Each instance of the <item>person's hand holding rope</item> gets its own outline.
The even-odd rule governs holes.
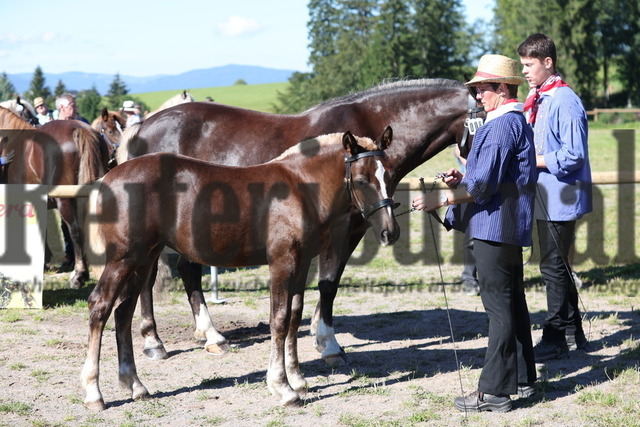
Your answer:
[[[434,184],[429,192],[425,192],[421,195],[413,199],[412,206],[415,210],[421,210],[432,211],[441,207],[451,204],[448,196],[446,192],[433,192],[437,179],[441,179],[450,188],[456,189],[464,175],[459,170],[452,168],[445,172],[437,175]]]

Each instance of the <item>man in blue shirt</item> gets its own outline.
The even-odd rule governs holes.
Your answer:
[[[538,361],[567,357],[569,348],[587,350],[589,346],[583,330],[576,289],[569,263],[569,252],[575,237],[576,220],[592,210],[591,173],[588,154],[587,137],[588,128],[586,112],[580,99],[562,79],[556,70],[556,48],[552,39],[544,34],[532,34],[517,48],[524,75],[531,87],[525,106],[529,123],[533,129],[537,157],[538,181],[538,194],[535,212],[540,248],[540,270],[546,285],[548,311],[541,339],[534,349]]]
[[[532,132],[523,115],[523,104],[517,101],[518,85],[525,81],[519,75],[519,64],[512,59],[501,55],[484,55],[479,62],[476,76],[466,84],[475,87],[477,99],[482,103],[487,114],[486,123],[477,130],[467,159],[466,174],[454,169],[448,171],[444,182],[453,189],[438,195],[435,191],[413,199],[413,207],[428,211],[452,204],[446,215],[445,225],[467,233],[472,239],[482,303],[489,318],[488,346],[477,390],[468,395],[456,398],[454,404],[459,410],[505,412],[511,409],[510,395],[532,396],[536,373],[528,309],[524,293],[522,247],[532,245],[533,209],[536,184],[536,163]],[[469,202],[463,210],[460,204]]]

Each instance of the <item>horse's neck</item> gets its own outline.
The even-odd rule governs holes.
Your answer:
[[[466,111],[466,93],[455,93],[445,100],[436,98],[420,104],[416,103],[419,107],[410,113],[412,118],[393,128],[394,132],[394,141],[387,153],[390,163],[396,174],[395,178],[398,182],[411,171],[456,142],[456,135],[463,125]]]

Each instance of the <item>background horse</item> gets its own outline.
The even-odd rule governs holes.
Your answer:
[[[9,100],[0,102],[0,107],[5,108],[11,111],[20,117],[25,121],[30,124],[34,126],[38,126],[39,122],[37,118],[37,114],[35,110],[31,104],[17,96],[16,99]]]
[[[108,159],[107,147],[100,135],[84,123],[74,120],[54,120],[36,129],[7,109],[0,108],[0,125],[1,155],[14,150],[15,156],[12,163],[4,166],[3,183],[16,184],[69,185],[92,183],[105,173]],[[84,246],[83,222],[79,216],[86,204],[86,198],[55,198],[55,203],[63,221],[68,225],[75,252],[75,266],[70,278],[70,287],[75,288],[82,286],[88,277],[88,269]],[[47,252],[50,257],[50,252],[47,246]]]
[[[126,119],[118,111],[110,111],[105,107],[102,111],[100,116],[99,116],[91,123],[91,127],[102,135],[104,139],[109,145],[109,151],[111,155],[110,157],[115,157],[115,152],[121,141],[126,124]]]
[[[150,117],[159,112],[169,108],[180,104],[194,102],[195,100],[187,90],[184,90],[183,92],[172,97],[163,103],[155,110],[144,115],[145,120]]]
[[[305,283],[311,261],[325,245],[347,248],[350,215],[354,209],[371,225],[380,244],[387,245],[396,241],[400,233],[393,215],[390,189],[393,173],[383,152],[391,142],[391,128],[387,129],[376,143],[365,137],[358,140],[350,133],[326,135],[300,144],[270,163],[244,168],[220,166],[174,154],[156,153],[123,163],[106,175],[100,187],[96,212],[101,215],[98,226],[107,257],[103,274],[89,298],[90,321],[87,357],[81,376],[86,393],[85,402],[89,407],[104,409],[105,405],[99,386],[99,363],[101,340],[105,324],[114,306],[120,383],[130,390],[134,399],[145,397],[149,393],[137,376],[132,345],[131,322],[140,291],[155,274],[158,258],[165,245],[198,263],[226,266],[269,265],[271,305],[270,315],[271,353],[267,376],[268,389],[285,404],[297,403],[307,384],[300,371],[297,350],[297,334],[302,315]]]
[[[298,115],[282,115],[263,113],[215,103],[193,103],[180,105],[161,112],[130,131],[130,138],[125,138],[118,151],[118,162],[152,152],[173,152],[223,165],[244,166],[262,163],[274,158],[289,147],[306,138],[329,133],[350,130],[356,134],[373,138],[389,123],[394,129],[394,144],[386,153],[395,172],[393,186],[412,170],[451,144],[462,141],[465,130],[464,124],[469,108],[476,106],[475,98],[470,98],[468,89],[461,82],[439,79],[423,79],[402,81],[381,85],[358,93],[324,102]],[[332,310],[339,282],[349,257],[364,235],[367,225],[358,214],[351,217],[351,239],[348,253],[340,253],[336,248],[328,247],[319,255],[319,281],[320,299],[312,323],[312,330],[316,335],[316,346],[327,363],[341,363],[345,361],[344,352],[335,338]],[[213,334],[213,327],[208,311],[200,309],[205,304],[201,286],[201,267],[180,258],[178,265],[196,323],[195,337],[201,339]],[[152,304],[150,288],[146,288],[141,295],[142,334],[145,338],[145,353],[152,358],[165,358],[167,354],[158,336],[151,308]]]

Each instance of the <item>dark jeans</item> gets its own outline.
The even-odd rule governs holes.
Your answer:
[[[569,250],[574,240],[575,228],[575,221],[558,222],[538,220],[537,224],[540,252],[540,270],[546,286],[547,302],[548,311],[543,330],[543,339],[553,342],[564,341],[566,334],[584,337],[584,332],[582,328],[582,321],[578,304],[578,293],[572,278],[568,260]]]
[[[474,252],[478,274],[481,300],[489,318],[488,345],[485,356],[485,362],[480,376],[478,388],[479,391],[496,395],[510,395],[517,394],[517,384],[533,383],[536,379],[536,373],[529,314],[523,284],[522,247],[474,239]]]

